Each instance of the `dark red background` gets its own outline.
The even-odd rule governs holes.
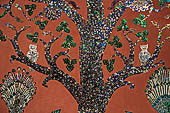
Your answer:
[[[46,76],[37,72],[30,72],[33,78],[37,88],[36,94],[25,109],[25,113],[49,113],[57,109],[62,109],[61,113],[77,113],[77,109],[78,105],[69,92],[65,89],[63,85],[56,81],[50,81],[48,84],[49,88],[46,88],[41,85]],[[107,107],[106,113],[124,113],[125,110],[131,111],[134,113],[156,113],[156,110],[153,109],[146,96],[144,92],[148,78],[157,68],[151,70],[147,73],[133,76],[127,79],[135,84],[135,88],[130,90],[128,85],[119,89],[114,93]],[[32,42],[26,38],[26,34],[29,33],[39,32],[41,38],[47,41],[51,40],[51,37],[42,35],[42,30],[40,30],[38,26],[33,23],[35,22],[30,22],[25,19],[22,13],[13,6],[12,9],[13,14],[23,19],[25,23],[18,23],[8,14],[4,17],[0,19],[0,28],[6,35],[10,37],[14,37],[15,32],[5,26],[6,21],[7,22],[16,26],[18,30],[22,27],[26,25],[31,25],[31,28],[21,34],[19,38],[19,42],[21,50],[26,54],[28,50],[28,46]],[[128,8],[120,19],[121,21],[124,17],[128,22],[128,26],[131,28],[136,28],[139,32],[148,29],[149,31],[148,41],[149,47],[148,52],[153,53],[156,44],[156,40],[158,35],[158,30],[152,25],[150,21],[153,20],[157,21],[161,27],[165,25],[170,22],[170,20],[165,20],[163,17],[168,14],[170,14],[170,9],[164,9],[159,13],[153,12],[148,20],[147,18],[148,27],[144,28],[137,26],[132,23],[132,20],[141,13],[134,12],[129,9]],[[8,73],[11,69],[16,68],[19,66],[28,70],[29,68],[25,65],[15,61],[14,61],[12,65],[9,61],[11,55],[15,53],[13,47],[9,41],[7,42],[1,42],[0,45],[0,83],[2,83],[3,76]],[[62,14],[61,18],[57,20],[49,22],[44,31],[52,31],[56,37],[59,33],[54,30],[59,24],[63,20],[67,21],[71,30],[70,35],[74,36],[74,40],[77,44],[76,47],[71,49],[70,54],[72,58],[79,58],[79,48],[80,36],[75,24],[64,14]],[[167,67],[170,67],[170,53],[169,55],[170,47],[170,43],[167,41],[163,47],[158,59],[161,59],[165,61]],[[71,73],[67,71],[61,57],[57,62],[60,68],[67,73],[73,76],[78,82],[80,81],[79,68],[79,63],[75,65],[75,69]],[[123,43],[123,47],[119,50],[128,56],[129,52],[128,44],[121,32],[116,32],[116,29],[114,29],[111,36],[118,35]],[[64,36],[58,40],[56,42],[52,47],[51,53],[53,55],[61,51],[63,51],[66,49],[61,48],[61,43],[64,41],[65,33]],[[44,57],[44,48],[42,44],[38,41],[38,51],[40,56],[37,62],[40,64],[47,66],[46,61]],[[81,8],[79,11],[86,20],[87,18],[87,13],[86,0],[74,0]],[[112,46],[107,46],[104,55],[103,59],[108,59],[114,54]],[[135,66],[140,65],[138,57],[140,51],[140,44],[146,44],[141,42],[136,46],[135,51]],[[120,58],[116,58],[115,67],[113,73],[123,68],[123,63]],[[4,101],[0,98],[0,113],[8,113],[8,109]],[[111,5],[112,0],[103,0],[105,9],[105,16],[111,12],[106,8]],[[34,12],[34,16],[40,12],[46,4],[37,3],[37,8]],[[14,2],[23,6],[23,8],[25,4],[31,4],[33,3],[26,0],[17,0]],[[112,74],[107,71],[105,66],[103,66],[104,74],[104,78],[105,80]],[[170,36],[169,30],[165,30],[163,33],[163,38]],[[8,0],[0,0],[0,4],[8,3]],[[131,39],[135,40],[137,39],[133,35],[129,35]],[[154,3],[157,8],[158,4],[157,1],[159,0],[154,0]],[[6,9],[0,9],[0,15],[4,10]],[[148,14],[148,12],[144,12],[143,14]],[[43,20],[47,20],[45,16]],[[121,22],[119,21],[117,25]],[[39,20],[40,18],[36,19]]]

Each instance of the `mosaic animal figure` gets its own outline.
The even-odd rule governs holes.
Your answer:
[[[152,105],[152,107],[160,113],[169,113],[170,111],[170,70],[165,67],[162,68],[162,67],[155,71],[155,72],[149,79],[147,83],[146,90],[145,89],[146,95],[148,99]]]
[[[139,59],[141,63],[141,65],[145,65],[145,64],[148,60],[150,58],[150,54],[147,49],[148,49],[148,44],[146,45],[140,45],[141,51],[139,54]]]
[[[8,72],[8,74],[4,76],[5,78],[6,79],[2,80],[3,82],[4,83],[0,84],[0,93],[2,97],[1,98],[5,101],[7,106],[10,113],[23,113],[24,111],[24,109],[32,98],[33,96],[34,94],[35,96],[36,90],[35,83],[34,83],[32,78],[30,74],[24,69],[21,70],[20,66],[19,68],[18,66],[17,71],[14,69],[13,68],[12,72]]]
[[[39,56],[38,52],[37,51],[37,46],[35,45],[30,44],[29,46],[29,50],[27,54],[27,56],[32,62],[36,62]],[[32,67],[31,69],[30,67],[30,71],[33,71]]]

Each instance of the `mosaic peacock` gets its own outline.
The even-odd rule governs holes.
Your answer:
[[[147,97],[152,105],[152,107],[158,111],[160,113],[170,113],[170,69],[168,69],[165,67],[161,68],[158,68],[160,69],[156,70],[154,74],[149,78],[151,80],[148,80],[145,92],[146,92]]]
[[[32,98],[33,95],[35,95],[36,91],[35,83],[31,82],[33,81],[31,76],[30,75],[28,71],[27,73],[25,69],[20,70],[22,69],[19,67],[18,66],[17,71],[14,69],[12,69],[12,72],[8,72],[8,75],[3,76],[6,78],[3,81],[2,79],[3,83],[1,84],[0,85],[0,92],[2,96],[1,98],[5,101],[7,106],[10,113],[20,113],[24,112],[24,108],[26,107],[28,103]]]

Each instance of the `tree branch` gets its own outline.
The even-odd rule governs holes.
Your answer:
[[[66,51],[64,52],[60,52],[53,57],[53,58],[52,60],[50,52],[51,46],[55,41],[61,37],[63,33],[61,33],[58,37],[54,37],[52,33],[50,32],[44,32],[44,35],[49,35],[53,37],[48,43],[49,44],[46,44],[45,52],[45,56],[48,63],[50,67],[50,72],[48,73],[48,77],[43,81],[42,85],[46,87],[49,87],[46,84],[51,80],[56,80],[63,84],[68,91],[70,92],[77,102],[78,103],[79,103],[81,99],[80,100],[81,94],[81,88],[79,84],[80,83],[77,83],[75,79],[69,75],[65,73],[57,67],[56,62],[57,58],[62,55],[66,55],[69,52],[70,48]]]
[[[74,97],[78,104],[81,102],[82,87],[80,86],[78,82],[76,82],[76,80],[72,77],[69,75],[65,73],[61,70],[57,69],[57,70],[56,74],[53,74],[52,80],[56,80],[63,84],[72,95]]]
[[[48,4],[50,4],[61,9],[75,24],[76,25],[77,25],[79,32],[81,28],[85,26],[83,25],[87,24],[85,23],[85,19],[82,17],[80,13],[79,13],[71,7],[63,0],[58,0],[54,1],[49,1],[52,2]]]
[[[62,36],[62,32],[58,37],[55,37],[51,34],[44,34],[47,35],[51,35],[53,37],[48,43],[45,49],[45,57],[48,64],[51,65],[51,61],[52,61],[50,49],[51,49],[51,45],[58,39]]]
[[[56,54],[53,58],[52,63],[56,66],[57,66],[56,61],[60,56],[65,55],[66,55],[69,57],[67,54],[68,54],[68,53],[70,49],[69,47],[68,50],[64,52],[60,52]]]
[[[115,53],[116,51],[116,55],[120,57],[124,62],[124,64],[127,64],[127,60],[128,60],[126,56],[119,52],[116,48],[115,46],[114,48]]]
[[[129,57],[127,63],[128,61],[128,65],[133,65],[134,63],[134,48],[135,46],[134,47],[135,43],[133,43],[131,39],[127,36],[128,34],[128,33],[134,33],[129,31],[128,32],[127,34],[126,32],[126,35],[123,29],[123,33],[124,35],[126,40],[128,41],[130,49]]]
[[[116,24],[119,19],[122,15],[126,9],[126,7],[122,6],[123,7],[116,8],[113,10],[111,12],[107,17],[105,21],[105,27],[109,29],[109,32],[107,33],[111,33],[113,29],[113,26],[114,28]]]
[[[34,64],[36,63],[30,61],[28,57],[24,55],[24,54],[20,49],[18,43],[18,38],[22,31],[23,31],[25,30],[21,30],[19,33],[18,31],[14,37],[14,40],[11,39],[10,41],[12,44],[16,53],[19,57],[17,58],[16,56],[12,56],[11,59],[14,60],[20,61],[22,63],[26,64],[34,69],[39,72],[47,75],[49,71],[50,70],[46,67],[42,66],[38,64]]]
[[[167,26],[162,27],[161,31],[159,28],[158,40],[157,38],[157,44],[154,52],[151,57],[148,61],[149,62],[154,62],[157,58],[158,57],[161,50],[166,40],[168,40],[170,37],[165,38],[161,43],[162,33],[164,29],[169,29],[170,28],[170,24],[165,25]]]
[[[23,30],[19,31],[21,32],[17,32],[14,38],[14,40],[13,40],[9,38],[9,39],[13,46],[16,53],[19,57],[18,57],[14,55],[11,56],[11,63],[13,60],[18,61],[24,64],[43,74],[48,75],[48,77],[43,81],[43,85],[46,86],[46,83],[50,80],[56,80],[62,83],[73,96],[77,102],[78,103],[80,102],[81,98],[80,99],[81,95],[81,88],[79,84],[80,83],[77,83],[75,79],[69,75],[65,73],[61,70],[57,69],[59,68],[55,66],[51,66],[51,68],[50,68],[43,66],[40,65],[35,63],[36,62],[33,62],[26,56],[24,54],[20,49],[18,43],[18,38],[22,31],[25,31]],[[62,33],[61,35],[55,38],[51,39],[47,46],[47,48],[50,48],[51,44],[60,37],[61,37]],[[41,40],[46,46],[46,44],[42,39],[38,39]]]
[[[26,56],[18,57],[17,57],[14,55],[12,55],[11,58],[11,63],[13,60],[18,61],[22,63],[27,65],[28,66],[32,68],[38,72],[42,73],[43,74],[48,75],[48,74],[50,71],[48,68],[35,63],[30,61]]]
[[[152,7],[150,8],[149,13],[143,20],[145,20],[150,17],[150,16],[152,12],[152,11],[159,12],[165,8],[170,8],[169,6],[164,6],[159,9],[156,9]]]

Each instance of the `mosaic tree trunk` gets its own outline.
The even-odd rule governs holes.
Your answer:
[[[125,2],[121,2],[119,6],[113,9],[106,19],[104,17],[104,9],[102,0],[87,0],[88,19],[86,20],[74,9],[64,0],[29,0],[35,2],[46,3],[47,5],[42,12],[39,13],[38,16],[32,19],[26,17],[29,21],[33,21],[39,16],[44,15],[50,20],[57,20],[61,16],[61,12],[63,12],[74,22],[78,29],[81,38],[79,50],[80,76],[80,84],[72,77],[61,70],[57,67],[56,61],[60,56],[65,55],[70,51],[70,46],[67,51],[58,53],[53,57],[51,56],[50,49],[52,44],[63,35],[62,34],[57,37],[54,37],[47,43],[41,39],[36,38],[44,44],[45,50],[45,57],[49,67],[43,66],[31,61],[20,49],[18,42],[19,35],[24,31],[28,29],[31,26],[27,26],[18,31],[14,28],[12,29],[16,31],[16,34],[13,39],[3,35],[3,33],[0,34],[3,38],[10,40],[18,56],[12,55],[10,60],[15,60],[25,64],[35,70],[49,76],[43,81],[43,85],[47,87],[46,83],[50,80],[56,80],[65,86],[65,87],[72,95],[78,104],[78,112],[83,113],[88,113],[86,112],[95,113],[104,113],[107,105],[109,101],[115,90],[125,85],[131,85],[131,88],[135,86],[131,83],[124,80],[130,76],[143,73],[152,68],[156,67],[160,64],[165,64],[162,60],[157,63],[153,63],[157,58],[164,43],[170,37],[168,37],[161,42],[160,40],[161,38],[162,32],[165,28],[168,29],[169,27],[168,25],[158,30],[160,30],[155,51],[144,65],[136,67],[133,66],[134,62],[134,48],[141,39],[140,38],[134,42],[126,35],[132,31],[126,28],[126,23],[127,23],[124,19],[121,24],[125,26],[124,28],[128,33],[123,32],[125,38],[128,42],[130,47],[130,52],[129,57],[127,57],[118,51],[119,45],[114,46],[113,49],[116,53],[114,56],[118,56],[123,60],[124,64],[124,68],[121,70],[113,74],[104,82],[103,72],[102,67],[103,54],[105,49],[108,44],[111,33],[117,22],[123,13],[128,7],[128,5],[131,5],[131,2],[127,0]],[[43,30],[45,26],[41,26],[41,22],[36,21],[38,26]],[[22,8],[18,5],[15,6],[23,11],[25,17],[26,15]],[[17,18],[18,22],[23,22],[18,18]],[[6,25],[10,28],[12,28],[9,24]],[[7,12],[11,12],[10,8],[9,8]],[[49,32],[47,35],[51,35]],[[151,7],[154,5],[150,5]],[[14,2],[14,0],[11,1]]]

